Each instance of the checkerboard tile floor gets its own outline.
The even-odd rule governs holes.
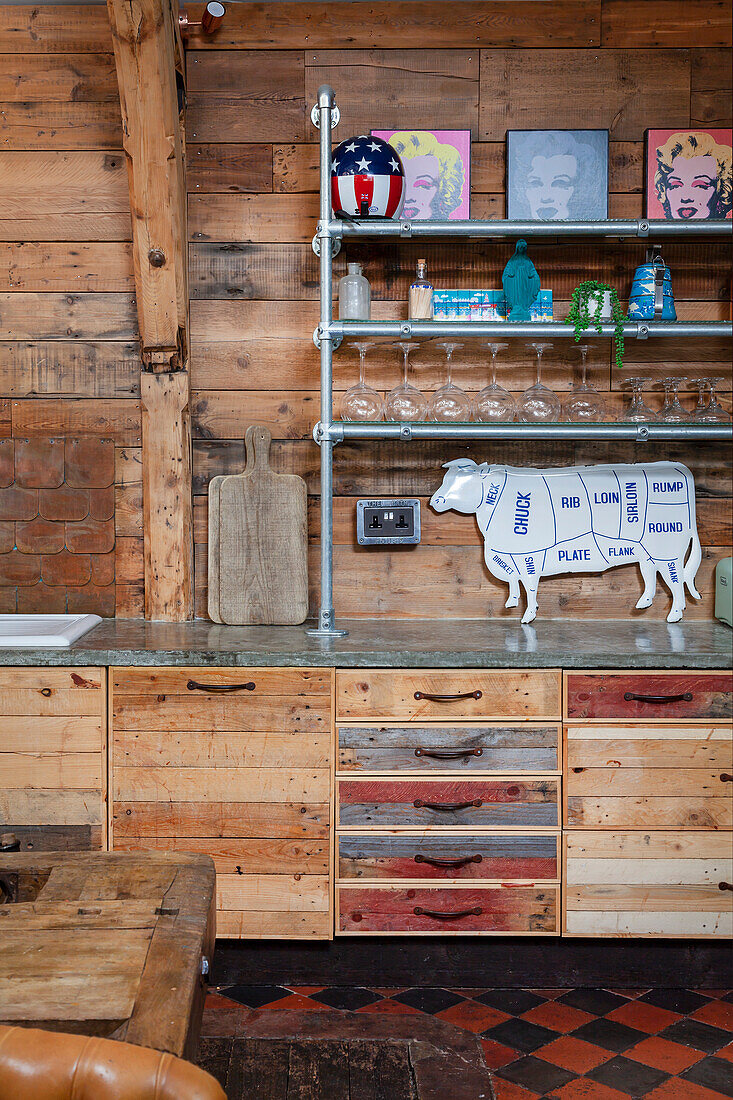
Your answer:
[[[238,985],[217,987],[207,1000],[207,1014],[238,1004],[244,1009],[277,1009],[428,1014],[480,1035],[488,1067],[493,1071],[497,1100],[714,1100],[733,1097],[733,990],[654,989],[644,990],[586,988],[569,990],[324,987]]]

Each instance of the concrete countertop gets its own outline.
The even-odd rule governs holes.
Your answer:
[[[0,666],[70,665],[125,666],[208,666],[435,667],[536,667],[638,669],[727,669],[733,666],[733,631],[718,621],[677,623],[634,620],[540,620],[529,626],[503,620],[342,620],[339,625],[349,630],[348,637],[324,640],[307,636],[304,627],[231,627],[200,620],[189,624],[151,623],[140,620],[109,619],[105,621],[67,649],[0,649]]]

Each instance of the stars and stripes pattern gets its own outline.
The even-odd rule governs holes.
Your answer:
[[[398,217],[403,204],[405,189],[404,171],[398,154],[388,143],[379,138],[363,135],[343,141],[334,152],[331,169],[332,201],[334,212],[343,212],[354,217],[377,216],[392,218]]]

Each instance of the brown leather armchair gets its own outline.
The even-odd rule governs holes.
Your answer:
[[[170,1054],[107,1039],[0,1025],[0,1100],[227,1100],[224,1092],[214,1078],[196,1066]]]

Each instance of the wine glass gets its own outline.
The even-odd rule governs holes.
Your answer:
[[[404,341],[393,345],[401,350],[403,357],[403,381],[388,394],[385,402],[384,411],[385,419],[392,421],[425,421],[427,410],[427,401],[422,393],[408,382],[408,358],[413,349],[418,346],[415,342]]]
[[[533,348],[537,356],[537,378],[535,384],[524,393],[520,400],[518,412],[520,421],[525,423],[557,421],[560,415],[561,403],[557,395],[541,383],[541,366],[543,353],[554,346],[549,343],[533,343],[526,346]]]
[[[650,380],[645,377],[630,377],[625,381],[632,389],[632,398],[629,407],[619,415],[618,420],[623,422],[636,423],[646,422],[655,420],[655,414],[645,403],[643,397],[643,387]]]
[[[582,361],[581,368],[581,380],[579,384],[574,382],[571,392],[563,408],[563,415],[568,421],[577,423],[598,422],[604,421],[606,416],[606,402],[598,391],[587,382],[587,356],[591,346],[583,344],[578,346]]]
[[[699,422],[704,422],[704,418],[708,405],[707,392],[709,388],[709,382],[708,378],[703,377],[694,379],[692,384],[697,388],[698,394],[697,403],[691,414],[691,420]]]
[[[372,342],[354,342],[347,345],[358,350],[360,359],[359,366],[359,382],[347,390],[343,397],[341,405],[341,418],[345,421],[382,421],[384,413],[384,402],[376,390],[366,385],[364,376],[366,352],[376,345]]]
[[[477,421],[486,423],[499,422],[513,422],[516,415],[516,402],[513,396],[496,382],[496,360],[498,352],[509,347],[507,343],[492,343],[486,344],[491,352],[491,382],[478,393],[475,403],[475,416]]]
[[[465,391],[452,382],[452,357],[454,352],[465,345],[459,343],[447,341],[435,344],[446,352],[447,382],[433,394],[428,405],[428,419],[439,422],[470,422],[472,410],[471,400]]]
[[[671,424],[688,422],[691,418],[691,414],[681,405],[678,395],[678,391],[683,382],[688,380],[684,377],[669,376],[660,380],[660,384],[664,389],[665,396],[664,403],[657,418],[660,422]]]
[[[695,412],[695,420],[700,423],[715,424],[730,423],[731,417],[717,399],[716,392],[716,387],[724,381],[724,377],[708,377],[699,381],[709,386],[710,394],[708,403],[698,414],[699,402]],[[702,400],[702,386],[700,392],[700,400]]]

